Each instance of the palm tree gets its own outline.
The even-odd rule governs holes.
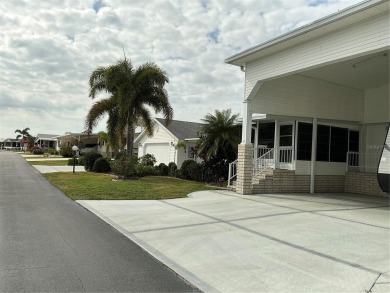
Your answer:
[[[88,113],[85,122],[87,131],[91,131],[105,114],[108,114],[107,127],[108,132],[111,141],[118,141],[119,137],[126,131],[127,154],[132,156],[133,152],[134,131],[136,123],[142,120],[146,130],[149,135],[153,135],[151,112],[147,107],[151,107],[157,113],[162,112],[167,124],[173,118],[173,110],[169,103],[167,91],[164,88],[165,84],[169,82],[166,72],[153,63],[146,63],[134,69],[131,62],[125,58],[110,66],[97,68],[90,76],[89,82],[90,88],[89,96],[93,99],[101,92],[107,92],[109,96],[98,101],[93,104]]]
[[[28,131],[31,129],[27,127],[23,129],[22,130],[18,129],[15,130],[15,133],[19,133],[16,137],[16,139],[20,139],[27,138],[31,136]]]
[[[216,109],[214,115],[208,113],[202,121],[205,123],[201,128],[201,132],[202,136],[198,143],[197,155],[206,161],[220,161],[222,160],[230,162],[236,159],[237,150],[240,139],[239,135],[240,127],[235,124],[238,114],[232,115],[230,109],[220,111]]]
[[[109,154],[109,151],[111,147],[110,139],[108,133],[104,132],[105,131],[101,131],[99,132],[98,133],[98,140],[102,142],[104,142],[105,146],[106,155],[108,158]]]

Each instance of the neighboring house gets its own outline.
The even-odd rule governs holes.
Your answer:
[[[104,156],[107,157],[111,158],[114,157],[114,153],[111,147],[110,146],[107,153],[106,147],[106,143],[107,142],[98,140],[98,152]],[[133,148],[133,155],[138,155],[138,145],[134,143]],[[140,133],[140,132],[134,134],[134,141],[136,140]],[[127,144],[126,144],[123,150],[125,153],[127,150]],[[136,130],[137,132],[137,129]]]
[[[386,196],[379,188],[376,173],[380,155],[390,120],[389,87],[389,0],[373,0],[360,3],[230,57],[225,62],[240,67],[245,73],[245,85],[242,141],[239,146],[238,157],[236,192],[243,194],[282,192],[350,192]]]
[[[68,132],[64,134],[66,135],[61,135],[56,137],[57,141],[57,150],[58,150],[62,147],[71,146],[75,144],[75,143],[81,145],[81,147],[80,152],[84,152],[98,151],[98,134],[96,133],[76,133]]]
[[[154,118],[153,123],[154,135],[150,137],[147,134],[144,130],[137,138],[134,143],[138,146],[138,157],[141,157],[146,154],[153,154],[157,161],[157,165],[161,163],[168,164],[172,162],[176,163],[179,168],[184,161],[189,159],[201,161],[195,155],[195,149],[196,143],[199,139],[200,128],[202,124],[200,123],[172,120],[166,127],[165,120],[160,118]],[[185,149],[181,148],[177,148],[178,141],[185,141],[186,145]]]
[[[4,140],[3,139],[2,145],[2,149],[9,150],[20,150],[21,148],[21,141],[20,139],[16,139],[8,138]]]
[[[34,145],[38,145],[42,148],[45,149],[52,148],[57,149],[57,139],[58,135],[50,134],[40,134],[38,133],[34,142]]]

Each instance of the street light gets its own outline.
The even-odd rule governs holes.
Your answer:
[[[75,173],[76,157],[77,152],[79,149],[75,144],[72,148],[72,150],[74,153],[73,168],[73,174]]]

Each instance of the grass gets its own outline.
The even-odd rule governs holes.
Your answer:
[[[66,166],[68,165],[68,161],[66,160],[46,160],[42,161],[28,161],[29,164],[34,165],[38,165],[55,166]]]
[[[105,174],[101,174],[89,172],[71,173],[63,173],[49,173],[43,174],[50,182],[74,200],[149,200],[164,199],[181,198],[185,197],[190,193],[196,191],[218,189],[210,186],[207,186],[202,183],[182,180],[169,177],[158,177],[152,176],[144,177],[138,180],[114,181],[112,176]]]

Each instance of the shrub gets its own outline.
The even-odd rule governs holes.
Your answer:
[[[135,166],[135,170],[136,174],[140,177],[156,175],[156,168],[154,166],[150,166],[139,164]]]
[[[58,151],[56,149],[52,148],[48,148],[47,151],[48,154],[51,155],[58,155]]]
[[[83,156],[84,158],[84,166],[86,171],[92,171],[94,164],[97,159],[102,157],[103,156],[99,153],[91,152],[92,153],[87,153]]]
[[[126,152],[120,152],[116,153],[114,159],[116,160],[125,159],[129,156],[127,156]]]
[[[73,156],[73,154],[72,147],[68,146],[66,147],[61,147],[60,152],[59,150],[59,154],[65,158],[69,158]]]
[[[155,166],[153,165],[157,162],[154,156],[155,155],[149,154],[147,154],[145,155],[140,158],[140,162],[142,165],[149,166]]]
[[[34,150],[38,149],[42,149],[38,146],[33,146],[28,150],[32,153]]]
[[[170,162],[168,165],[168,170],[169,176],[176,176],[177,165],[173,162]]]
[[[158,168],[159,174],[163,176],[167,176],[169,173],[169,168],[166,164],[162,163],[160,163],[157,168]]]
[[[178,173],[176,170],[176,173],[177,177],[190,180],[199,181],[204,181],[204,170],[205,172],[203,165],[200,164],[195,161],[191,160],[188,160],[184,161]]]
[[[111,167],[110,164],[109,159],[101,157],[101,158],[96,159],[93,166],[92,171],[98,173],[107,173],[111,171]]]
[[[39,148],[38,149],[34,149],[32,152],[32,154],[34,154],[39,155],[44,154],[44,150]]]
[[[130,158],[126,156],[114,161],[111,161],[110,166],[111,164],[111,170],[113,174],[117,175],[119,179],[126,179],[130,178],[134,176],[135,171],[134,169],[137,162],[137,158],[135,156],[131,157]]]
[[[78,159],[78,164],[82,166],[84,166],[85,162],[84,156],[80,156]]]

